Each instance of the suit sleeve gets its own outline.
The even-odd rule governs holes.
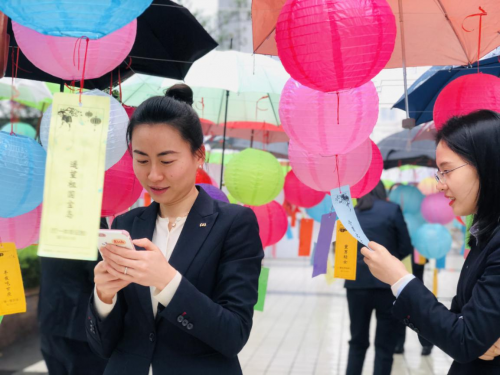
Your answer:
[[[227,357],[235,357],[247,342],[252,325],[253,310],[258,298],[258,283],[261,267],[261,262],[264,255],[259,235],[259,230],[256,218],[252,210],[247,209],[244,213],[236,216],[226,236],[223,247],[217,271],[217,282],[213,296],[210,298],[201,292],[184,277],[170,303],[161,313],[166,319]],[[182,319],[184,313],[186,318],[186,325],[180,325],[178,319]]]
[[[122,291],[117,294],[117,301],[111,313],[104,319],[100,319],[99,315],[96,310],[94,298],[94,293],[92,293],[87,310],[86,330],[87,340],[93,351],[100,356],[104,358],[109,358],[115,349],[123,334],[123,322],[127,307]],[[112,229],[118,229],[118,218],[115,219],[112,225]]]
[[[400,207],[398,206],[394,216],[394,223],[396,231],[398,247],[397,250],[399,255],[399,259],[404,259],[413,252],[413,245],[412,245],[408,229],[403,215]]]
[[[393,308],[393,314],[426,339],[440,348],[459,363],[468,363],[483,355],[496,341],[500,336],[500,274],[500,249],[496,249],[488,256],[485,271],[474,287],[471,298],[458,314],[455,303],[452,303],[452,312],[436,300],[433,294],[417,279],[412,280],[404,289],[397,299]]]

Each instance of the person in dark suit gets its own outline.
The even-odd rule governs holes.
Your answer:
[[[204,163],[203,136],[199,119],[193,109],[187,104],[168,96],[150,98],[138,107],[130,121],[127,134],[134,160],[133,165],[136,176],[155,201],[148,207],[137,208],[115,219],[111,228],[128,230],[138,251],[107,245],[101,249],[103,260],[95,268],[95,291],[89,302],[86,330],[89,343],[96,352],[109,360],[104,374],[136,375],[159,374],[185,375],[192,374],[216,375],[223,374],[232,375],[243,374],[237,356],[247,342],[252,326],[253,309],[258,297],[258,280],[264,255],[256,217],[251,209],[214,200],[203,190],[195,185],[196,170]]]
[[[436,175],[438,189],[447,196],[456,216],[474,215],[470,244],[471,250],[461,271],[456,294],[449,310],[437,300],[431,292],[417,279],[408,273],[400,261],[392,256],[385,247],[373,242],[369,244],[373,252],[363,247],[362,252],[373,276],[392,286],[393,294],[397,297],[393,310],[394,315],[422,337],[440,348],[454,359],[448,375],[476,374],[487,375],[500,374],[500,287],[500,195],[498,191],[500,184],[500,154],[497,149],[500,136],[500,114],[486,110],[482,110],[460,117],[451,118],[437,133],[436,163],[439,169]]]
[[[395,328],[397,321],[391,314],[391,309],[395,299],[388,285],[381,282],[372,276],[359,253],[356,271],[356,280],[346,280],[345,284],[350,318],[350,326],[351,336],[346,375],[361,375],[365,357],[369,344],[369,333],[370,323],[373,311],[376,313],[377,323],[375,342],[375,352],[374,375],[390,375],[391,371],[398,332]],[[383,183],[379,182],[377,186],[370,193],[359,199],[355,211],[361,227],[364,232],[368,237],[376,240],[394,251],[394,256],[401,260],[412,252],[412,247],[407,227],[400,207],[396,204],[387,201],[387,196]],[[358,253],[361,247],[358,243]]]
[[[86,261],[40,257],[41,265],[41,280],[38,310],[38,319],[41,342],[41,350],[50,375],[102,375],[106,366],[107,361],[93,353],[88,344],[85,329],[86,312],[89,299],[94,289],[94,271],[97,261]],[[109,228],[105,218],[101,218],[100,228],[105,229]]]

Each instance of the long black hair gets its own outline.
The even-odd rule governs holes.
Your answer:
[[[368,210],[372,208],[375,200],[382,200],[387,201],[387,193],[384,184],[380,180],[377,185],[374,189],[364,196],[358,199],[358,203],[357,204],[356,209],[360,211],[364,211]]]
[[[127,145],[130,147],[134,129],[138,126],[144,124],[152,125],[161,124],[165,126],[170,126],[178,131],[183,139],[190,144],[191,151],[193,155],[200,151],[203,144],[203,134],[201,124],[198,116],[191,106],[181,99],[178,100],[168,96],[156,96],[148,99],[141,104],[135,111],[129,123],[126,134]]]
[[[479,244],[486,244],[498,229],[500,218],[500,154],[498,145],[500,140],[500,114],[489,110],[480,110],[464,116],[451,118],[437,133],[436,142],[444,141],[448,147],[476,169],[479,179],[479,187],[476,205],[477,209],[473,223],[477,224],[478,232],[476,238]]]

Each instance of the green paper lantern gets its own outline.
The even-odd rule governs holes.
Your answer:
[[[252,149],[247,149],[234,156],[231,161],[227,166],[224,174],[225,180],[225,184],[230,194],[238,201],[251,206],[260,206],[271,202],[277,197],[283,188],[284,184],[284,177],[280,163],[271,153],[260,150]]]
[[[29,138],[34,139],[36,138],[36,131],[34,127],[29,124],[21,122],[16,122],[18,123],[14,123],[13,129],[16,134],[19,135],[25,136]],[[7,123],[2,127],[0,131],[10,133],[11,131],[11,123]]]

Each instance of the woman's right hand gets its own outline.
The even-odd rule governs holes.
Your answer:
[[[489,360],[493,360],[495,357],[500,355],[500,340],[499,338],[496,342],[483,356],[479,357],[479,359],[491,361]]]
[[[118,292],[125,287],[131,283],[120,279],[112,275],[106,270],[105,261],[100,261],[96,266],[94,270],[94,280],[98,296],[101,301],[108,304],[112,304],[113,299]]]

